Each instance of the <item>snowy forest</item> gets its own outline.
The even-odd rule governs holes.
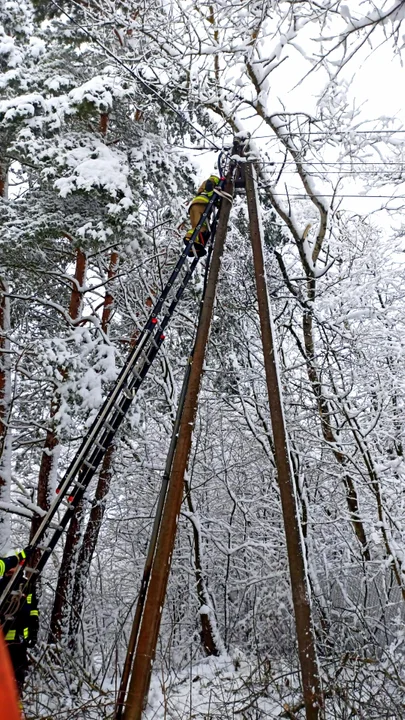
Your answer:
[[[173,556],[144,720],[261,720],[265,718],[399,720],[405,717],[405,253],[403,212],[405,205],[405,127],[403,50],[405,45],[405,0],[173,0],[0,0],[0,556],[29,545],[55,496],[56,488],[125,362],[179,256],[189,223],[187,209],[201,182],[216,170],[219,154],[231,159],[234,137],[243,138],[247,158],[254,159],[262,220],[265,269],[272,315],[293,486],[320,693],[314,714],[308,714],[303,688],[286,538],[269,404],[245,189],[236,190],[230,213]],[[22,698],[26,720],[101,720],[113,717],[181,389],[196,331],[206,260],[202,258],[171,320],[162,347],[96,474],[37,582],[40,614],[39,641],[29,652],[30,666]]]

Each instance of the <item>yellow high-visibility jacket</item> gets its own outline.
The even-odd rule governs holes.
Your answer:
[[[7,631],[5,637],[6,643],[21,642],[29,642],[35,644],[37,639],[39,624],[39,613],[37,605],[37,601],[35,591],[32,591],[27,594],[25,601],[22,599],[20,607],[13,622],[12,628]]]
[[[16,567],[20,559],[25,559],[25,553],[26,552],[22,551],[18,554],[12,555],[5,557],[0,557],[0,579],[2,579],[7,572],[12,569]]]
[[[215,187],[219,184],[220,180],[219,176],[212,175],[205,181],[204,181],[198,190],[198,194],[191,202],[188,209],[195,204],[208,204],[214,192]]]

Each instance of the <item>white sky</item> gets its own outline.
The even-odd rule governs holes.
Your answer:
[[[368,45],[364,46],[347,65],[341,74],[342,79],[350,83],[347,97],[351,106],[359,108],[361,112],[355,122],[371,122],[365,128],[384,129],[383,121],[377,120],[383,116],[396,119],[395,127],[405,126],[405,106],[404,102],[405,70],[399,57],[394,55],[391,41],[385,42],[382,29],[373,33],[373,45],[375,50]],[[297,50],[289,48],[287,52],[288,60],[271,74],[271,87],[267,109],[271,112],[280,110],[280,99],[286,110],[292,112],[305,112],[315,115],[316,96],[322,89],[327,79],[326,71],[322,70],[312,73],[296,87],[297,82],[304,76],[311,66]],[[402,220],[402,212],[388,215],[385,211],[376,212],[388,200],[370,197],[344,197],[341,204],[344,208],[360,214],[373,214],[373,222],[383,227],[399,224]],[[343,195],[357,195],[362,192],[362,183],[354,176],[347,176],[339,192]],[[212,171],[216,157],[215,153],[205,153],[196,158],[201,168],[201,180]],[[368,195],[405,196],[405,182],[396,187],[388,186],[368,191]],[[305,50],[313,46],[312,27],[308,26],[307,40],[300,35],[299,40]],[[389,208],[401,207],[405,203],[403,199],[389,202]],[[338,167],[330,166],[330,180],[336,180]],[[267,129],[262,124],[256,135],[267,135]],[[405,132],[394,135],[397,139],[405,142]],[[257,127],[256,121],[250,121],[251,132]],[[288,175],[291,186],[295,185],[294,175]],[[301,192],[301,184],[297,181],[297,192]],[[389,168],[381,165],[381,172]],[[264,140],[259,140],[258,144],[265,144]],[[325,194],[331,191],[325,186]],[[268,131],[269,139],[273,135]]]

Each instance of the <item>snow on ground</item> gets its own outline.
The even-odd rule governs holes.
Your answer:
[[[147,706],[141,720],[304,720],[305,712],[294,660],[271,659],[263,656],[261,662],[251,661],[236,649],[233,654],[199,659],[177,670],[171,656],[169,669],[155,664]],[[116,670],[120,676],[122,669],[112,662],[108,669],[114,674],[109,677],[99,664],[100,658],[86,658],[83,665],[61,646],[51,647],[41,644],[32,657],[33,664],[25,686],[23,701],[26,720],[112,720],[118,684]],[[402,646],[404,634],[401,628],[396,643],[392,644],[383,658],[358,656],[348,653],[338,661],[324,658],[322,680],[325,697],[324,720],[348,720],[353,717],[362,720],[398,720],[405,718],[403,660]]]
[[[156,675],[152,678],[148,706],[144,715],[145,720],[157,720],[161,718],[168,720],[184,720],[192,718],[196,720],[209,720],[231,718],[237,720],[279,718],[285,711],[277,690],[270,687],[268,674],[271,668],[254,669],[251,664],[240,658],[232,659],[228,656],[206,658],[175,676],[160,678]]]
[[[144,714],[143,720],[237,720],[257,720],[288,717],[285,709],[300,703],[300,694],[296,686],[296,675],[291,673],[291,668],[266,661],[259,665],[249,662],[237,651],[233,656],[210,657],[195,662],[182,670],[160,673],[156,666],[151,682],[148,705]],[[108,720],[113,719],[116,683],[105,678],[101,687],[91,676],[88,668],[86,672],[63,654],[57,659],[55,654],[44,648],[42,657],[34,672],[30,673],[24,692],[24,709],[27,720]],[[296,719],[301,720],[303,716],[298,713]]]

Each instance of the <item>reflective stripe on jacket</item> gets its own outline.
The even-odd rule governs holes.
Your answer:
[[[33,588],[26,597],[22,597],[20,607],[15,616],[12,622],[12,626],[7,632],[5,636],[6,643],[22,643],[32,639],[35,641],[38,633],[39,619],[39,612],[37,608],[37,602],[35,588]]]
[[[17,639],[18,642],[22,639],[27,640],[29,637],[30,632],[29,631],[29,627],[24,627],[22,630],[21,635],[17,633],[16,629],[12,629],[7,631],[5,638],[6,642],[13,642]]]
[[[38,609],[31,609],[30,607],[30,617],[39,617],[39,613]],[[26,600],[27,604],[31,606],[32,604],[33,598],[33,594],[31,593],[27,595],[27,599]]]
[[[213,195],[215,187],[220,183],[220,178],[212,174],[200,187],[198,191],[198,194],[191,202],[188,209],[189,210],[192,205],[197,204],[208,204],[208,203]],[[209,181],[211,188],[212,186],[212,190],[206,190],[206,185]]]
[[[192,205],[201,203],[202,204],[208,204],[208,203],[210,199],[208,196],[208,194],[200,194],[193,199],[189,207]]]
[[[0,579],[3,579],[6,573],[17,566],[18,562],[18,557],[16,553],[15,555],[3,556],[0,560]],[[25,552],[24,555],[25,558]]]

